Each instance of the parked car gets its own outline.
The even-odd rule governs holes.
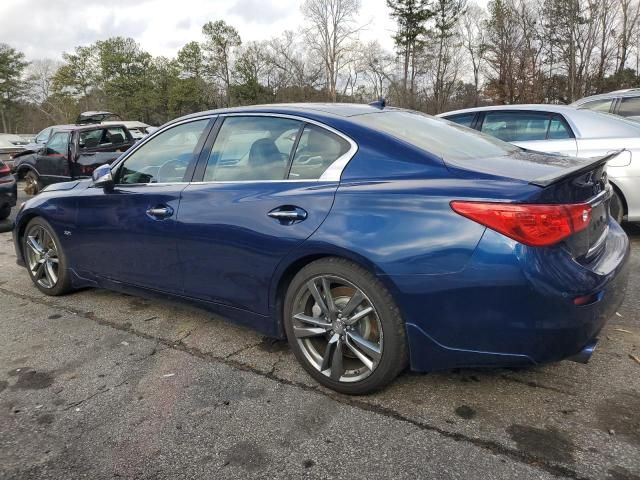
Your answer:
[[[10,141],[11,136],[5,136],[5,134],[0,134],[0,160],[12,170],[13,170],[14,158],[17,155],[25,151],[25,147],[23,145],[17,144],[14,142]]]
[[[442,113],[440,117],[477,130],[526,149],[550,153],[588,158],[604,155],[614,151],[621,151],[608,164],[608,176],[613,188],[611,207],[612,216],[620,223],[624,220],[635,222],[640,221],[640,124],[610,115],[558,105],[509,105],[504,106],[481,107]]]
[[[17,184],[14,177],[11,173],[10,168],[7,164],[0,160],[0,221],[4,220],[10,216],[12,207],[16,206],[17,196]]]
[[[125,125],[112,125],[61,126],[53,128],[46,144],[40,147],[34,152],[27,152],[22,155],[15,157],[14,169],[19,178],[24,178],[26,184],[24,192],[34,195],[48,185],[73,179],[90,177],[92,172],[97,166],[112,162],[117,158],[133,144],[134,140]]]
[[[585,97],[572,103],[571,106],[580,109],[586,109],[603,113],[609,113],[625,117],[640,117],[640,89],[634,88],[615,91],[613,92]]]
[[[114,165],[95,168],[92,179],[55,184],[27,202],[17,215],[14,237],[17,257],[38,289],[46,295],[60,295],[79,287],[100,287],[149,296],[169,296],[210,309],[271,336],[286,337],[297,359],[318,382],[343,393],[362,394],[384,386],[409,364],[414,371],[425,371],[467,366],[532,365],[574,356],[586,362],[600,330],[622,301],[628,274],[629,241],[621,227],[609,217],[610,188],[605,173],[606,157],[585,161],[524,152],[515,146],[435,118],[409,111],[352,104],[296,104],[238,108],[197,113],[171,122],[130,149]]]

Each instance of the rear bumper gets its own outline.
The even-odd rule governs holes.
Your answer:
[[[608,319],[613,315],[624,299],[628,277],[629,243],[625,233],[612,221],[605,250],[594,265],[583,266],[575,262],[562,248],[540,249],[525,247],[488,229],[465,271],[449,275],[423,276],[390,276],[407,325],[412,370],[429,371],[459,367],[528,365],[561,360],[578,354],[596,338]],[[579,307],[573,303],[575,297],[593,295],[594,301]]]

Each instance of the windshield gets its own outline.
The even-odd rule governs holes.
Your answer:
[[[366,126],[389,134],[443,159],[451,161],[477,159],[504,156],[520,150],[520,148],[470,129],[445,120],[416,112],[400,111],[387,111],[378,113],[360,115],[352,118]]]

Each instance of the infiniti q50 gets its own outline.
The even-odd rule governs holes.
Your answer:
[[[99,166],[88,179],[52,185],[23,205],[15,221],[14,238],[18,259],[40,291],[57,296],[82,287],[99,287],[148,296],[170,296],[208,308],[270,336],[287,338],[299,363],[321,384],[345,393],[361,394],[383,387],[405,368],[426,371],[466,366],[532,365],[572,357],[587,360],[607,319],[621,303],[626,287],[629,241],[609,212],[611,189],[606,176],[606,158],[582,160],[532,153],[458,125],[415,112],[379,106],[304,104],[239,108],[198,113],[170,122],[123,154],[112,166]]]

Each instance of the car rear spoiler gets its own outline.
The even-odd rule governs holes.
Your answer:
[[[570,177],[593,170],[604,164],[624,151],[624,149],[621,149],[608,154],[604,156],[593,159],[583,164],[575,166],[547,176],[540,177],[529,182],[529,184],[541,187],[546,187]]]

